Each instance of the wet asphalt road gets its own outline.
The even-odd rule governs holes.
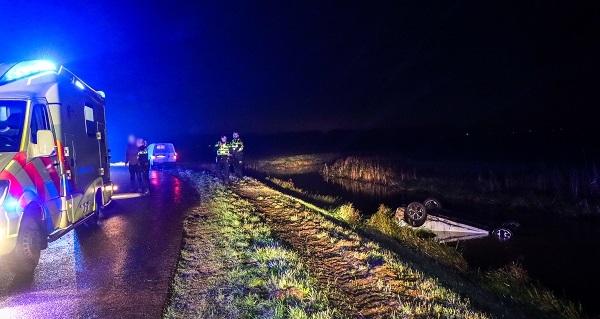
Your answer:
[[[151,172],[151,196],[115,200],[104,213],[104,217],[98,229],[82,227],[54,242],[44,251],[33,278],[16,278],[7,271],[4,261],[0,260],[0,318],[160,318],[166,300],[171,279],[178,256],[182,233],[182,220],[186,211],[199,199],[192,189],[177,179],[163,172]],[[112,179],[120,188],[119,192],[129,191],[128,175],[124,168],[112,168]]]

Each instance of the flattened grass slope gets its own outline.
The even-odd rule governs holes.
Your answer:
[[[273,236],[269,227],[255,215],[253,206],[217,183],[211,176],[200,172],[182,171],[177,174],[194,185],[201,195],[203,203],[186,218],[184,225],[185,232],[180,259],[172,285],[170,302],[165,309],[164,318],[313,318],[317,319],[342,318],[342,314],[330,305],[327,287],[319,287],[306,266],[294,251],[287,248]]]

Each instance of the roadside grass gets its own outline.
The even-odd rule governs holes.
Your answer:
[[[449,274],[438,268],[442,267],[456,271],[467,280],[483,289],[488,290],[498,298],[507,302],[506,307],[517,307],[523,309],[531,316],[537,318],[580,318],[582,314],[581,306],[557,296],[551,291],[531,281],[524,270],[518,265],[510,265],[501,269],[482,272],[469,268],[467,262],[457,250],[445,244],[435,241],[429,234],[418,229],[400,227],[394,220],[394,212],[382,204],[376,213],[366,220],[362,219],[359,213],[350,202],[332,210],[325,209],[311,203],[288,196],[294,200],[326,217],[345,225],[385,246],[390,240],[423,255],[439,264],[439,266],[429,264],[422,267],[423,271],[439,273],[443,281],[457,283],[456,275]],[[495,306],[490,304],[491,300],[481,299],[482,296],[471,296],[486,307],[491,309]],[[479,292],[465,287],[463,293],[470,294]]]
[[[292,179],[284,180],[274,177],[266,177],[265,179],[270,182],[280,187],[296,194],[296,195],[309,198],[327,205],[333,205],[338,204],[341,200],[341,198],[332,196],[312,193],[296,187]]]
[[[185,220],[184,227],[185,234],[180,258],[171,289],[170,301],[164,312],[164,318],[303,318],[326,319],[344,317],[328,301],[328,288],[319,286],[307,267],[293,250],[289,249],[273,236],[269,227],[254,213],[252,205],[221,185],[207,173],[188,171],[177,171],[177,175],[193,185],[201,195],[202,201],[199,210],[205,212],[200,219],[196,213]],[[205,273],[199,273],[198,269],[207,267],[206,263],[212,263],[211,269]],[[202,237],[202,231],[211,230],[210,235],[199,241],[195,239]]]
[[[583,311],[580,305],[576,305],[570,301],[556,297],[554,293],[537,285],[532,283],[525,270],[518,263],[513,263],[497,270],[486,272],[481,275],[480,280],[485,284],[491,287],[496,292],[505,296],[509,296],[517,302],[539,313],[545,314],[548,316],[559,314],[564,318],[581,318]]]
[[[342,220],[349,224],[350,226],[354,227],[358,225],[362,222],[362,217],[361,219],[360,211],[357,210],[352,203],[347,203],[342,205],[341,205],[332,211],[332,214]]]

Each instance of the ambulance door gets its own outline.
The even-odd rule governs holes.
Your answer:
[[[60,185],[60,165],[56,149],[50,156],[35,156],[28,162],[24,168],[31,179],[35,187],[39,198],[43,203],[51,217],[54,227],[58,226],[60,222]],[[46,104],[37,103],[32,106],[30,124],[30,140],[33,145],[37,144],[37,133],[41,130],[51,130],[54,134],[54,130],[48,109]]]

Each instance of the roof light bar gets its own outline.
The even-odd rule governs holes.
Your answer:
[[[18,63],[13,66],[0,78],[0,82],[8,82],[16,80],[30,76],[36,74],[49,71],[56,71],[57,69],[56,65],[50,61],[42,60],[34,60],[30,61],[26,61]]]

